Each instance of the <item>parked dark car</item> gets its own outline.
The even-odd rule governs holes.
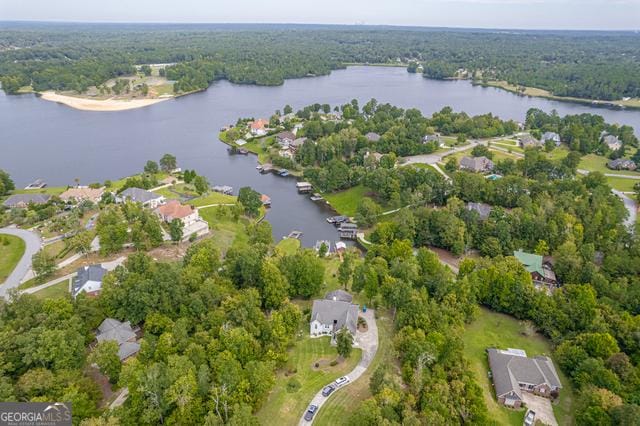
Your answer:
[[[335,389],[336,388],[332,385],[328,385],[324,387],[322,391],[322,395],[326,397],[330,395]]]
[[[318,407],[315,405],[310,405],[304,416],[304,419],[307,421],[311,421],[317,411]]]

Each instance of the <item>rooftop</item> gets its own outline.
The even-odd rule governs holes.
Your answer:
[[[194,213],[194,209],[190,206],[181,204],[178,200],[169,200],[166,204],[159,206],[155,211],[167,219],[182,219]]]

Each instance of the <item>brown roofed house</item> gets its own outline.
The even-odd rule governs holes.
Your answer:
[[[104,188],[77,187],[75,188],[69,188],[59,196],[63,201],[68,202],[74,200],[78,202],[86,200],[96,203],[100,200],[104,192]]]
[[[494,164],[491,160],[486,157],[482,156],[478,157],[472,157],[464,156],[460,161],[460,168],[463,169],[478,173],[481,173],[490,171],[494,168]]]

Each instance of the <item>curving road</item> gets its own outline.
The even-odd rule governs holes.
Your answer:
[[[30,269],[31,268],[32,256],[40,250],[42,243],[40,236],[34,232],[26,230],[10,227],[6,228],[0,228],[0,234],[4,234],[16,236],[24,240],[25,242],[25,253],[5,282],[0,287],[0,297],[4,298],[8,298],[8,291],[17,287]]]
[[[299,426],[308,426],[312,424],[313,420],[309,422],[304,419],[304,415],[309,405],[313,404],[318,406],[318,410],[315,415],[314,420],[318,415],[318,413],[326,401],[333,395],[359,378],[367,369],[375,357],[378,347],[378,331],[373,309],[367,309],[367,312],[360,312],[359,316],[365,317],[368,327],[367,333],[356,332],[356,341],[359,347],[362,351],[362,358],[355,368],[351,372],[347,374],[350,380],[345,384],[336,389],[329,397],[324,397],[321,390],[318,392],[305,408],[305,412],[303,413],[299,422]]]

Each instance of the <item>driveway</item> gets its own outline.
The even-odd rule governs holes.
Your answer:
[[[0,287],[0,297],[7,298],[9,290],[17,287],[30,269],[32,261],[32,256],[40,250],[42,243],[40,236],[34,232],[12,227],[0,228],[0,234],[6,234],[16,236],[24,240],[25,242],[25,253],[18,263],[15,268],[6,280]]]
[[[540,421],[546,425],[553,426],[558,426],[552,407],[551,401],[549,399],[526,392],[522,392],[523,399],[528,409],[533,410],[536,414],[535,419]]]
[[[378,347],[378,331],[373,309],[368,309],[366,313],[360,312],[359,316],[365,318],[368,326],[368,330],[362,333],[358,331],[356,335],[355,343],[354,347],[359,347],[362,351],[362,357],[359,363],[351,372],[347,374],[350,380],[332,393],[329,397],[324,397],[321,390],[318,392],[305,408],[305,413],[303,413],[299,422],[299,426],[311,425],[313,421],[309,422],[303,419],[309,405],[318,405],[318,412],[327,400],[332,395],[338,392],[344,387],[358,379],[367,369],[375,357]],[[318,416],[317,411],[314,418]]]

